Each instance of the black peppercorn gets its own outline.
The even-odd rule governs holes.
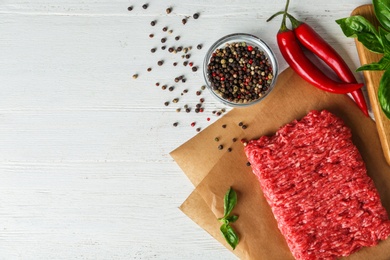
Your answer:
[[[129,6],[128,9],[128,11],[132,11],[133,10],[133,6]]]
[[[169,53],[170,52],[173,52],[175,50],[173,49],[175,48],[172,47],[168,48]]]
[[[151,23],[151,26],[155,26],[156,25],[156,21],[151,21],[150,25]]]
[[[242,129],[246,129],[248,127],[246,125],[242,125]]]
[[[202,49],[202,45],[200,44],[198,44],[197,47],[198,50]]]
[[[174,86],[170,86],[172,87],[168,87],[170,88],[167,90],[172,91],[174,90]]]
[[[167,27],[163,27],[162,31],[166,32],[168,29]]]
[[[223,145],[219,145],[218,148],[220,150],[224,149],[223,148]]]
[[[156,51],[156,48],[152,48],[151,51],[153,53],[157,52]]]
[[[197,67],[195,66],[196,67],[192,67],[192,71],[195,72],[197,71]]]
[[[149,34],[149,37],[152,38],[154,37],[154,34]]]
[[[251,166],[251,164],[252,163],[248,162],[247,161],[246,166]]]
[[[182,19],[182,23],[184,26],[187,22],[187,19],[183,18],[185,19]]]
[[[202,131],[201,130],[201,128],[200,127],[195,130],[198,132]]]
[[[164,45],[160,47],[162,48],[160,49],[165,50],[166,48],[166,46]]]
[[[180,36],[176,36],[175,39],[177,42],[180,38]]]
[[[166,106],[170,105],[169,104],[169,102],[167,101],[163,104]]]
[[[224,124],[223,123],[222,128],[226,128],[227,126],[228,125]]]
[[[179,126],[178,125],[178,122],[174,122],[173,125],[175,127]]]
[[[237,140],[237,138],[234,138],[233,137],[232,142],[236,142]]]
[[[170,14],[172,10],[171,8],[167,8],[166,11],[167,14]]]
[[[231,150],[233,149],[229,147],[227,150],[229,152],[233,151]]]
[[[142,7],[143,9],[147,9],[148,8],[148,4],[144,4]]]
[[[199,13],[195,13],[194,15],[193,13],[193,18],[196,19],[200,18],[199,17]]]
[[[175,62],[174,61],[173,66],[177,66],[177,62]]]
[[[147,68],[148,73],[149,72],[153,69],[149,67],[150,68]]]
[[[161,43],[165,43],[166,42],[166,38],[165,37],[161,39]]]
[[[163,60],[160,60],[157,62],[158,66],[162,66],[164,62]]]
[[[239,122],[238,126],[243,126],[243,122]]]

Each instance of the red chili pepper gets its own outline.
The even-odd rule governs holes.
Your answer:
[[[364,84],[352,83],[340,83],[333,80],[328,77],[312,62],[306,56],[298,43],[297,39],[293,31],[289,30],[286,25],[285,22],[286,15],[284,15],[281,27],[277,35],[277,42],[282,55],[293,70],[298,74],[305,80],[318,88],[328,92],[341,94],[345,94],[356,90],[362,87]]]
[[[286,14],[289,18],[292,24],[294,33],[302,45],[316,55],[321,59],[337,74],[340,79],[346,83],[358,83],[353,73],[345,62],[340,55],[336,52],[334,48],[329,45],[326,41],[307,24],[296,19],[286,11],[282,11],[277,13],[270,17],[267,21],[271,20],[274,17],[281,14]],[[358,90],[350,92],[355,102],[365,115],[368,116],[368,111],[367,106],[362,90],[358,88]]]
[[[353,73],[346,63],[333,47],[328,44],[314,29],[307,24],[303,22],[299,21],[292,16],[287,14],[292,24],[294,32],[300,43],[326,63],[337,75],[341,80],[347,83],[358,83]],[[354,99],[356,103],[365,115],[368,116],[368,111],[367,107],[362,90],[358,88],[358,90],[351,92],[351,94]]]

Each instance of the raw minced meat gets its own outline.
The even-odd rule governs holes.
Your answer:
[[[244,149],[254,173],[257,177],[265,197],[271,208],[280,230],[284,236],[291,251],[296,259],[334,259],[341,256],[347,256],[363,247],[376,245],[378,241],[386,239],[390,234],[390,222],[386,211],[382,206],[379,195],[372,180],[367,174],[364,163],[358,150],[352,142],[350,129],[340,119],[329,112],[325,111],[313,111],[299,121],[295,120],[281,128],[272,137],[264,136],[257,140],[251,140]]]

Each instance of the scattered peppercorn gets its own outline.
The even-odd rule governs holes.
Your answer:
[[[158,86],[161,84],[158,82],[156,82],[155,85]]]
[[[219,111],[215,114],[218,116],[222,115],[221,114],[221,112]]]
[[[234,138],[233,137],[232,142],[236,142],[237,140],[237,138]]]
[[[205,119],[208,121],[210,121],[210,118]]]
[[[162,48],[160,49],[165,50],[166,48],[166,46],[164,45],[160,47]]]
[[[147,69],[148,73],[149,72],[153,69],[150,67],[148,68]]]
[[[188,59],[192,56],[190,54],[186,54],[185,57],[187,59]]]
[[[198,96],[201,95],[201,91],[196,91],[196,95]]]
[[[164,62],[163,60],[160,60],[157,62],[158,66],[162,66]]]
[[[184,61],[183,64],[185,66],[189,65],[188,64],[188,61]]]
[[[202,48],[202,44],[198,44],[197,47],[198,50],[201,50]]]
[[[220,138],[216,137],[215,136],[214,141],[218,142],[220,140],[218,139]]]
[[[251,166],[251,164],[252,163],[248,162],[247,161],[246,166]]]
[[[201,88],[201,90],[205,90],[206,86],[202,85]]]
[[[229,147],[227,150],[229,152],[233,151],[231,150],[233,149]]]
[[[196,67],[192,67],[192,71],[195,72],[196,72],[198,68],[195,66]]]
[[[223,123],[222,128],[226,128],[227,126],[228,125],[224,124]]]
[[[163,85],[162,88],[162,90],[165,90],[167,87],[167,85]]]
[[[247,127],[247,125],[242,125],[242,129],[246,129]]]
[[[132,77],[133,79],[137,79],[138,78],[138,74],[134,74]]]
[[[154,37],[154,34],[149,34],[149,37],[152,38]]]
[[[195,113],[199,113],[199,108],[196,108],[195,111]]]
[[[204,112],[204,108],[200,108],[200,112],[203,113]]]
[[[161,39],[161,43],[165,43],[166,42],[166,38],[165,37]]]
[[[164,26],[166,27],[163,27],[162,31],[166,32],[168,29],[168,27]]]
[[[168,90],[171,91],[175,90],[174,89],[174,86],[170,86]]]
[[[183,92],[184,93],[188,93],[188,89],[184,89]]]
[[[196,124],[196,122],[192,122],[191,125],[191,127],[194,127]]]
[[[186,108],[186,112],[188,113],[192,110],[190,108]]]
[[[152,20],[150,24],[152,25],[150,26],[155,26],[156,25],[156,21],[154,20],[153,21]]]
[[[176,112],[180,112],[181,110],[181,108],[178,108],[177,107]]]
[[[174,61],[173,66],[177,66],[177,64],[179,63],[175,62]]]
[[[223,145],[219,145],[218,148],[220,150],[224,149],[223,148]]]
[[[169,30],[168,33],[171,34],[173,33],[173,30]]]
[[[181,83],[185,83],[186,81],[186,79],[184,77],[181,81],[183,82]]]
[[[156,51],[156,48],[152,48],[151,51],[153,53],[157,52]]]
[[[243,122],[239,122],[238,125],[239,126],[243,126]]]
[[[172,10],[171,8],[167,8],[166,11],[167,14],[170,14]]]
[[[200,98],[200,102],[203,103],[204,102],[204,98]]]
[[[177,42],[180,38],[180,36],[176,36],[175,39]]]
[[[179,46],[176,50],[178,51],[176,52],[179,52],[183,50],[183,47]]]
[[[174,103],[178,103],[179,99],[177,98],[176,98],[171,101]]]
[[[148,4],[144,4],[142,7],[143,9],[147,9],[148,8]]]
[[[169,50],[168,51],[171,53],[175,50],[173,49],[175,48],[171,47],[167,49]]]
[[[183,18],[182,20],[182,24],[185,25],[187,23],[187,19]]]
[[[201,130],[201,128],[199,127],[195,130],[198,132],[202,131]]]
[[[169,104],[169,102],[167,101],[163,104],[166,106],[170,105]]]
[[[132,11],[133,10],[133,6],[129,6],[127,9],[129,10],[127,11]]]
[[[173,125],[175,127],[179,126],[178,125],[178,122],[174,122]]]
[[[199,13],[195,13],[193,16],[194,19],[198,19],[199,17]]]

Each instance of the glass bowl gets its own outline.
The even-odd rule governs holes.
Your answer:
[[[275,84],[278,74],[278,65],[274,54],[270,47],[262,40],[257,37],[250,34],[238,33],[225,36],[214,43],[207,52],[204,61],[203,68],[203,72],[207,87],[215,98],[226,105],[234,107],[243,107],[255,104],[264,99],[272,90]]]

